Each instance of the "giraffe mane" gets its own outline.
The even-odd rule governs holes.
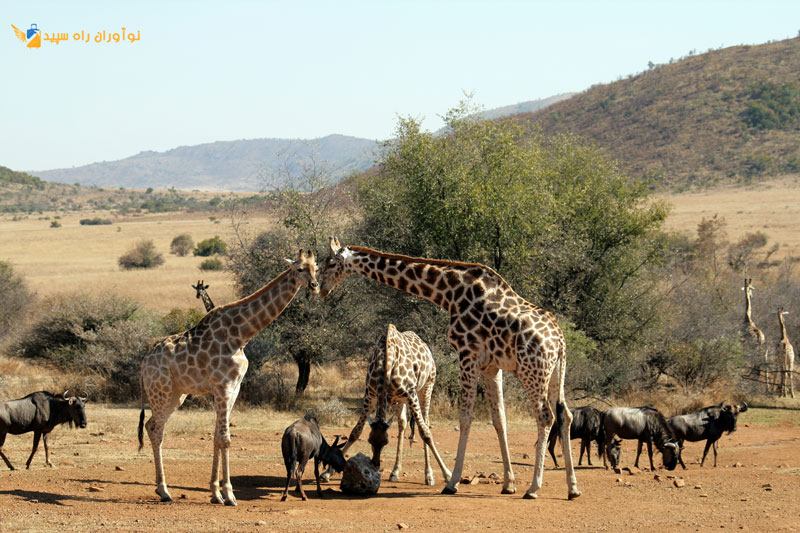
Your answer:
[[[248,303],[257,298],[269,290],[286,276],[291,271],[291,267],[283,272],[266,285],[255,292],[239,300],[229,303],[225,305],[216,307],[215,309],[227,309]]]
[[[437,259],[433,259],[409,256],[398,254],[393,254],[379,251],[365,247],[359,246],[347,246],[351,251],[360,252],[364,252],[385,258],[439,266],[445,266],[454,267],[460,269],[465,269],[478,268],[499,279],[503,284],[508,285],[504,278],[493,269],[485,265],[478,263],[471,263]]]

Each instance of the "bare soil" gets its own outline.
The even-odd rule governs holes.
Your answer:
[[[418,443],[406,454],[401,482],[386,481],[395,451],[384,451],[384,480],[377,496],[364,498],[343,495],[338,488],[339,476],[323,486],[324,498],[318,498],[313,481],[313,464],[307,468],[305,478],[309,501],[303,502],[293,492],[283,504],[279,500],[286,476],[280,453],[280,435],[293,416],[261,410],[235,411],[230,471],[239,506],[234,508],[209,504],[208,481],[211,463],[213,418],[210,412],[178,411],[168,425],[164,449],[166,475],[175,503],[161,504],[154,492],[152,454],[146,437],[143,453],[136,452],[135,433],[139,413],[136,409],[94,406],[89,412],[90,426],[85,430],[58,429],[50,436],[55,469],[45,467],[42,449],[35,458],[31,470],[23,470],[32,436],[8,436],[4,451],[21,471],[0,470],[0,531],[144,531],[233,531],[428,530],[455,531],[469,529],[622,531],[627,530],[796,530],[800,525],[800,435],[797,412],[752,409],[740,417],[739,430],[720,439],[718,468],[713,468],[713,457],[700,469],[701,443],[688,443],[684,455],[688,469],[668,472],[660,468],[660,456],[655,457],[657,472],[641,471],[615,473],[602,467],[602,461],[592,457],[593,465],[576,469],[582,497],[568,502],[564,469],[555,469],[548,457],[539,500],[521,499],[532,478],[535,425],[528,419],[509,423],[510,444],[518,492],[514,495],[500,495],[500,486],[485,478],[461,486],[457,496],[440,495],[444,482],[436,469],[436,487],[424,486],[421,449]],[[495,431],[484,419],[473,423],[464,475],[503,473]],[[452,422],[439,421],[433,429],[445,461],[452,467],[458,436]],[[623,467],[632,464],[636,445],[630,440],[623,445]],[[322,428],[327,437],[348,433],[350,427]],[[364,434],[352,452],[368,452]],[[577,463],[578,441],[573,441],[573,452]],[[648,465],[645,452],[639,466]]]

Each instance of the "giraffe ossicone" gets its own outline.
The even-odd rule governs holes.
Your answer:
[[[143,427],[147,429],[153,450],[156,473],[156,492],[163,501],[172,501],[166,483],[161,450],[165,425],[170,416],[183,402],[188,394],[212,393],[216,418],[211,481],[211,502],[237,505],[230,482],[229,461],[230,435],[229,423],[230,415],[249,363],[243,350],[246,343],[279,316],[304,284],[311,293],[318,293],[319,287],[316,278],[316,264],[313,252],[300,250],[297,260],[285,271],[259,290],[247,297],[233,303],[214,308],[193,328],[185,332],[163,338],[152,343],[142,362],[141,383],[151,407],[151,418],[144,424],[145,411],[143,402],[139,424],[139,450],[143,445]]]
[[[422,297],[449,312],[451,319],[447,333],[448,339],[459,356],[461,372],[460,436],[455,466],[443,493],[453,494],[457,492],[463,468],[479,377],[483,377],[492,413],[492,421],[498,436],[504,468],[503,493],[515,493],[514,478],[508,448],[502,388],[502,370],[516,372],[526,390],[537,418],[538,434],[533,482],[523,497],[535,499],[542,485],[545,447],[558,402],[564,404],[565,421],[561,429],[562,450],[564,455],[569,500],[580,496],[571,453],[569,432],[572,416],[564,400],[564,380],[566,368],[566,347],[563,334],[552,313],[535,306],[517,295],[504,279],[490,268],[479,264],[409,257],[360,247],[343,247],[337,239],[330,237],[329,253],[322,270],[320,294],[324,297],[348,275],[359,274],[401,291]]]

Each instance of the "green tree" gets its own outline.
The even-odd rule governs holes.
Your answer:
[[[222,255],[227,255],[227,243],[218,236],[213,237],[199,242],[193,251],[193,255],[198,256],[210,256],[215,254]]]
[[[120,267],[126,270],[135,269],[145,269],[158,267],[164,263],[164,259],[162,254],[156,250],[155,243],[151,240],[140,240],[134,247],[118,258],[118,263]]]
[[[191,252],[195,245],[195,244],[192,238],[189,234],[182,234],[173,238],[170,245],[170,250],[172,253],[182,257],[187,255]]]

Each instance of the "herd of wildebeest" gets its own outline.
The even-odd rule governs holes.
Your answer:
[[[343,247],[334,238],[318,284],[314,253],[302,251],[287,270],[250,297],[216,308],[203,296],[208,312],[195,328],[149,344],[142,371],[143,398],[148,398],[154,416],[144,425],[144,406],[139,421],[139,440],[141,449],[143,429],[147,429],[155,455],[157,492],[163,501],[170,501],[161,460],[161,442],[165,421],[189,394],[213,393],[217,417],[211,485],[212,502],[235,505],[228,469],[229,419],[247,364],[243,349],[248,340],[274,320],[304,284],[312,294],[326,295],[349,274],[359,274],[402,291],[417,295],[451,312],[448,338],[460,357],[462,382],[460,436],[455,468],[451,473],[436,450],[428,416],[436,370],[429,348],[412,332],[399,333],[391,324],[369,357],[362,414],[345,443],[327,444],[312,413],[287,427],[281,445],[287,476],[284,500],[293,477],[302,498],[307,499],[300,483],[306,463],[313,458],[317,488],[321,497],[320,482],[346,467],[344,452],[359,438],[365,419],[369,419],[373,468],[379,469],[381,451],[389,442],[388,432],[395,416],[398,429],[396,462],[389,479],[396,480],[400,473],[405,429],[410,421],[412,442],[415,423],[424,442],[425,484],[434,485],[428,452],[438,461],[447,485],[442,493],[455,494],[461,477],[478,376],[482,376],[504,462],[503,493],[514,493],[502,395],[502,370],[515,372],[523,382],[539,425],[534,479],[524,498],[537,498],[547,446],[555,463],[554,446],[561,439],[570,499],[579,496],[569,439],[581,439],[580,465],[585,451],[590,465],[590,442],[596,442],[598,456],[615,470],[620,463],[621,438],[638,440],[637,468],[643,444],[647,445],[651,469],[655,468],[652,455],[653,444],[662,455],[665,469],[686,468],[681,456],[685,442],[705,441],[701,467],[711,447],[717,467],[717,442],[724,433],[736,430],[738,414],[747,410],[747,405],[723,403],[668,419],[653,407],[611,407],[603,411],[591,406],[568,409],[564,399],[565,347],[561,331],[552,315],[520,298],[497,273],[483,265],[398,256],[360,247]],[[44,441],[47,466],[51,466],[47,438],[56,425],[67,423],[86,428],[86,398],[40,391],[0,404],[0,455],[11,470],[13,466],[1,449],[7,434],[34,433],[33,448],[25,466],[30,467],[40,440]],[[198,281],[198,298],[209,287]],[[387,421],[386,412],[391,408],[395,414]],[[329,467],[322,475],[318,466]]]

